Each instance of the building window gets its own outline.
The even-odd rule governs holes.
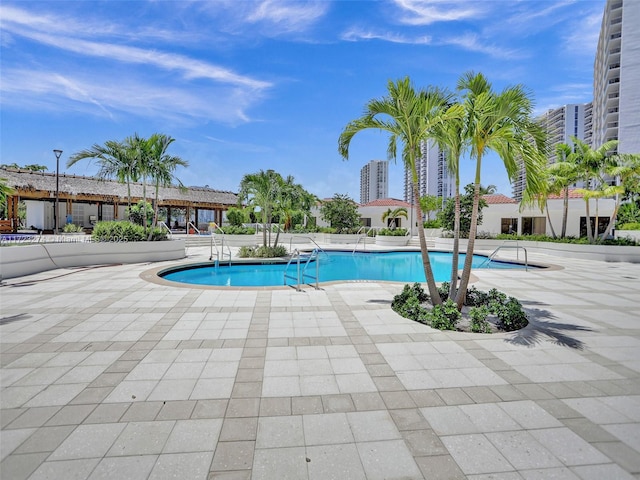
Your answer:
[[[371,218],[365,218],[361,217],[360,219],[362,226],[369,227],[371,227]]]
[[[518,230],[518,218],[501,218],[501,234],[517,234]]]
[[[522,217],[522,235],[546,235],[546,217]]]
[[[602,235],[605,231],[608,226],[610,218],[608,217],[597,217],[598,231],[598,235]],[[587,237],[586,222],[586,217],[580,217],[580,237]],[[592,232],[596,232],[596,217],[591,217],[591,224]]]

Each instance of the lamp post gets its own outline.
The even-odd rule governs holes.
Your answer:
[[[54,149],[53,152],[56,157],[56,187],[55,198],[54,219],[54,223],[55,227],[54,232],[57,235],[59,232],[59,224],[58,220],[59,214],[59,159],[63,151],[58,149]]]

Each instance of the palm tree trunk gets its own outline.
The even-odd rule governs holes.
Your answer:
[[[569,190],[568,186],[567,186],[564,191],[563,200],[563,214],[562,223],[561,238],[565,238],[566,234],[567,221],[568,215],[569,194]]]
[[[605,231],[602,237],[602,240],[606,239],[610,234],[613,228],[615,220],[617,216],[621,202],[619,194],[616,194],[616,201],[613,212],[612,213],[610,217],[609,222]]]
[[[454,238],[452,256],[451,277],[450,284],[449,299],[453,300],[456,298],[458,282],[459,245],[460,231],[460,216],[461,212],[460,201],[459,180],[457,178],[456,183],[455,205],[454,216]]]
[[[418,233],[419,237],[421,253],[425,275],[431,301],[434,306],[442,304],[442,302],[434,278],[429,256],[429,252],[426,243],[424,228],[422,224],[422,213],[420,205],[418,187],[414,181],[412,185],[414,195],[416,212],[419,223]]]
[[[549,225],[551,230],[552,236],[554,239],[557,238],[553,227],[550,215],[548,205],[548,201],[545,206],[546,214]]]
[[[481,157],[479,156],[477,160],[472,211],[470,228],[467,248],[463,270],[459,289],[456,296],[456,302],[458,310],[462,310],[466,296],[468,285],[470,279],[477,228],[480,190],[480,175]]]
[[[587,236],[589,243],[593,243],[593,233],[591,225],[590,216],[590,202],[588,198],[584,200],[586,200],[586,224]]]

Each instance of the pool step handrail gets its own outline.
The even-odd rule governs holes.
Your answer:
[[[171,240],[173,233],[171,230],[164,221],[158,221],[158,226],[162,229],[166,229],[169,237]]]
[[[209,260],[214,262],[214,248],[215,250],[215,267],[219,267],[221,261],[225,261],[225,255],[228,255],[228,265],[231,266],[232,258],[232,254],[231,250],[229,246],[224,244],[224,235],[222,238],[220,248],[218,246],[215,234],[211,234],[210,247],[210,256]]]
[[[190,226],[197,234],[197,235],[201,235],[201,232],[196,226],[193,222],[189,221],[187,224],[187,233],[188,235],[190,230]]]
[[[516,245],[501,245],[496,248],[480,265],[479,267],[485,266],[490,264],[497,254],[501,249],[516,249],[518,252],[520,249],[524,251],[525,261],[525,271],[528,271],[528,257],[526,248],[522,246]]]
[[[311,241],[315,246],[315,250],[322,253],[326,256],[328,257],[328,254],[316,243],[314,239],[309,236],[299,235],[292,235],[290,239],[289,251],[292,251],[292,247],[293,239],[296,238],[305,238]]]
[[[318,249],[314,249],[311,253],[307,255],[302,253],[296,248],[292,253],[290,258],[285,268],[283,276],[283,285],[288,286],[287,279],[294,280],[296,281],[296,291],[301,291],[300,285],[303,283],[305,278],[315,279],[315,285],[312,285],[316,290],[319,289],[318,283],[319,273]],[[310,274],[306,273],[307,268],[312,260],[315,260],[316,271],[315,276]],[[296,274],[292,275],[288,273],[289,267],[295,260]],[[304,264],[301,269],[301,261],[305,259]]]

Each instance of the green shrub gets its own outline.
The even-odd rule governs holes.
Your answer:
[[[250,227],[237,226],[233,225],[230,225],[223,228],[225,234],[236,235],[250,235],[255,234],[255,229]]]
[[[227,210],[226,215],[227,221],[229,222],[230,226],[241,227],[243,223],[249,222],[249,215],[247,211],[241,208],[235,207],[231,207]]]
[[[92,234],[92,239],[97,242],[129,242],[144,241],[148,238],[145,235],[144,228],[141,226],[128,221],[108,221],[106,222],[98,222],[94,227]]]
[[[241,258],[266,258],[283,257],[287,255],[287,251],[285,247],[281,245],[275,247],[267,246],[268,247],[262,246],[256,247],[246,246],[242,246],[239,251],[238,256]]]
[[[491,327],[489,323],[486,319],[490,312],[488,307],[485,305],[476,307],[472,307],[469,311],[470,323],[470,330],[475,333],[491,333]]]
[[[519,301],[513,297],[509,297],[507,301],[495,307],[495,313],[499,319],[498,326],[499,328],[506,331],[513,331],[525,327],[528,323],[526,315]]]
[[[406,284],[404,287],[402,292],[394,297],[391,306],[395,312],[404,317],[422,323],[427,323],[428,316],[428,312],[426,308],[421,305],[428,300],[428,296],[424,291],[422,287],[419,283],[415,283],[412,285]]]
[[[481,306],[489,304],[489,294],[483,291],[479,290],[474,286],[471,287],[467,289],[467,294],[465,300],[465,305],[473,307]]]
[[[392,229],[386,228],[385,228],[378,230],[377,235],[384,236],[404,236],[407,234],[407,230],[403,228]]]
[[[450,282],[442,282],[441,284],[437,289],[439,293],[440,297],[443,301],[447,299],[450,291]]]
[[[426,228],[440,228],[442,227],[442,223],[439,219],[435,219],[433,220],[428,220],[423,223],[423,227]]]
[[[144,225],[144,216],[146,211],[147,223],[149,226],[152,222],[154,213],[152,205],[148,202],[143,201],[145,200],[140,200],[137,204],[133,205],[126,209],[126,213],[128,216],[130,221],[136,224],[140,225]]]
[[[72,223],[69,223],[64,225],[63,230],[64,233],[77,233],[84,232],[83,227]]]
[[[616,228],[619,230],[640,230],[640,222],[630,222],[632,223],[627,223],[619,225]]]
[[[461,317],[460,311],[458,311],[457,306],[452,300],[447,300],[441,305],[435,305],[429,314],[428,319],[431,327],[441,330],[454,330]]]

